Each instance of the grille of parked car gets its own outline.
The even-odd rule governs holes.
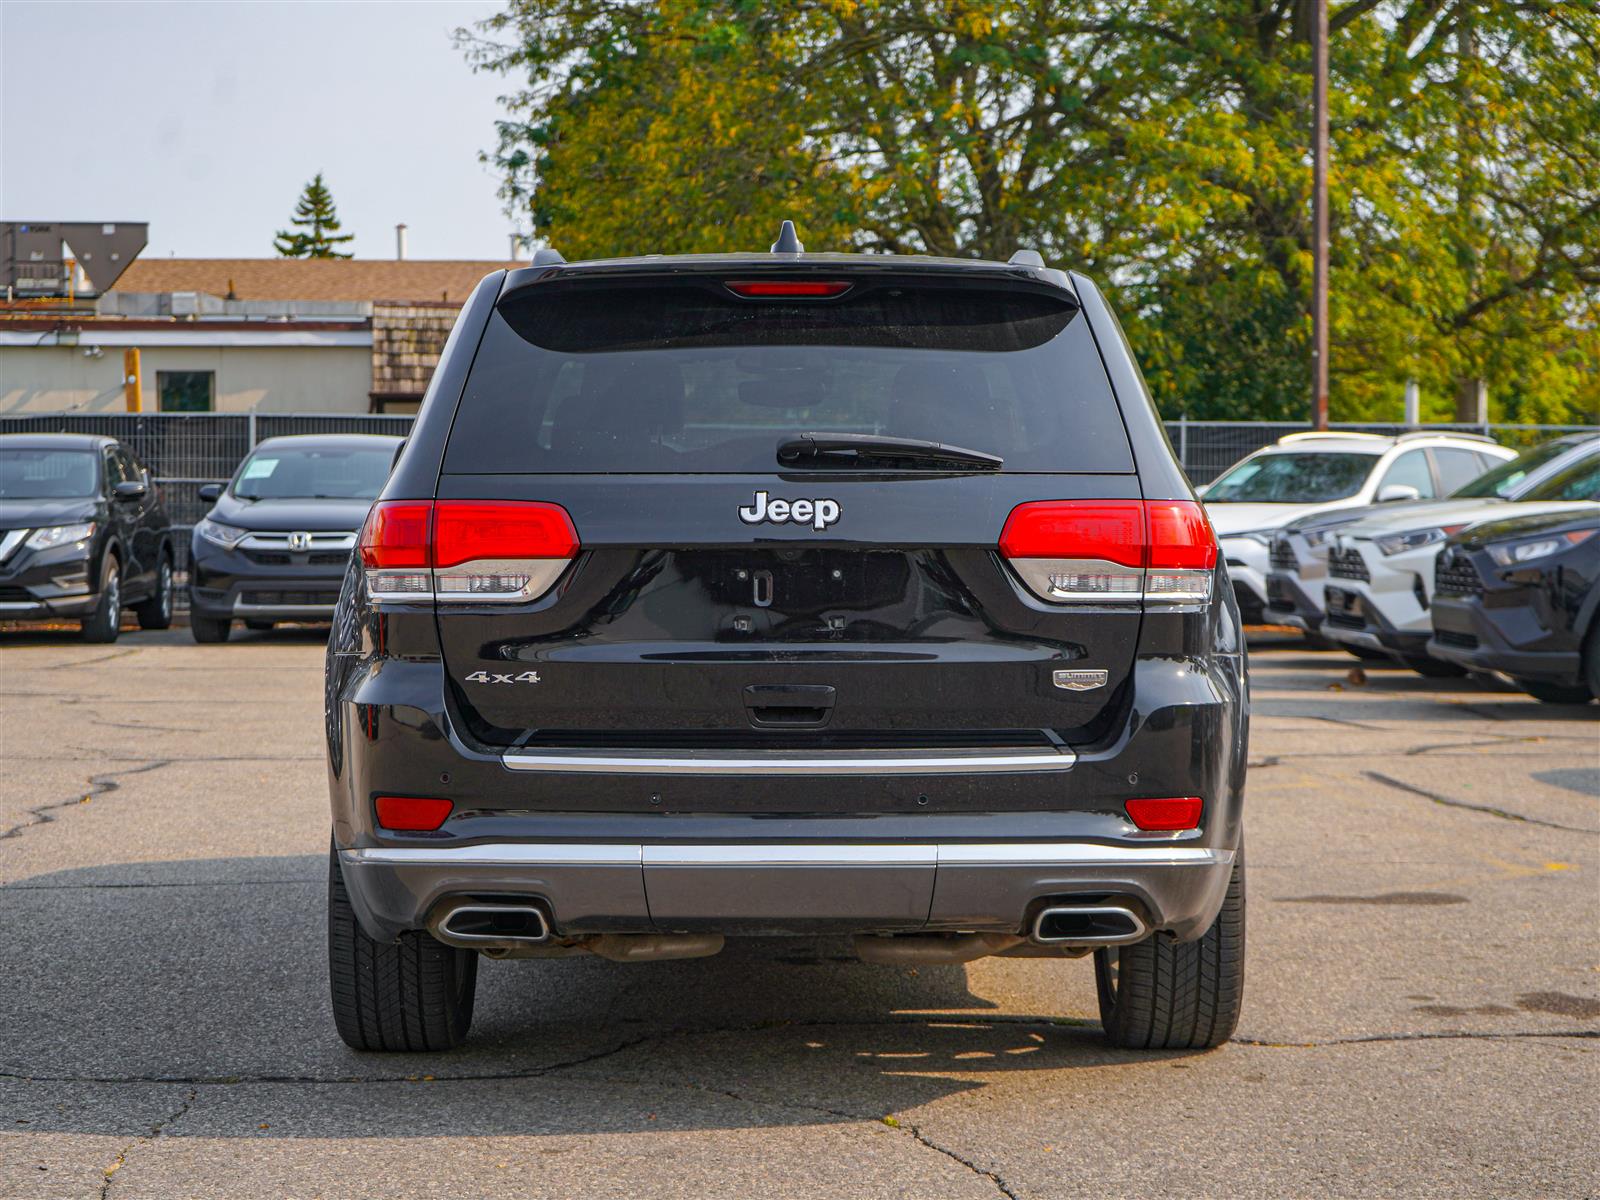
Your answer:
[[[1293,571],[1298,569],[1299,561],[1288,538],[1280,536],[1274,540],[1271,546],[1269,560],[1272,567],[1276,569]]]
[[[1370,574],[1364,558],[1359,551],[1353,548],[1334,547],[1329,556],[1329,574],[1336,578],[1364,581],[1370,581]]]
[[[0,602],[16,603],[29,601],[33,598],[26,588],[18,586],[5,586],[0,588]]]
[[[1483,595],[1483,583],[1476,570],[1468,559],[1449,554],[1441,554],[1435,564],[1435,595],[1444,595],[1474,597]]]
[[[1479,645],[1479,640],[1475,635],[1447,630],[1437,630],[1435,636],[1442,645],[1465,649],[1477,649]]]
[[[261,565],[292,565],[298,561],[300,565],[324,566],[341,565],[347,562],[350,556],[349,551],[321,551],[298,555],[282,551],[247,550],[246,555],[252,561]]]

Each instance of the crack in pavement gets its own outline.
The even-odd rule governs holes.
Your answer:
[[[1263,1048],[1296,1049],[1439,1040],[1510,1040],[1533,1039],[1600,1039],[1600,1030],[1492,1031],[1445,1030],[1387,1034],[1378,1034],[1305,1042],[1285,1042],[1234,1036],[1232,1043]]]
[[[694,1081],[673,1082],[669,1079],[654,1082],[720,1096],[753,1106],[819,1113],[849,1121],[880,1124],[905,1135],[912,1141],[957,1163],[974,1174],[992,1182],[1001,1194],[1012,1200],[1019,1200],[1017,1194],[998,1172],[980,1166],[952,1150],[933,1141],[918,1125],[901,1121],[893,1114],[877,1116],[802,1101],[769,1099],[756,1097]],[[596,1079],[613,1084],[633,1085],[641,1081],[624,1077],[600,1076]]]
[[[51,672],[67,669],[74,669],[106,662],[138,654],[144,647],[132,647],[112,652],[95,658],[72,662],[37,665],[31,665],[19,669],[36,671]]]
[[[1577,827],[1511,812],[1494,806],[1480,805],[1443,796],[1419,787],[1399,781],[1372,770],[1363,770],[1363,776],[1397,789],[1429,800],[1440,805],[1487,814],[1509,821],[1586,834],[1600,833],[1600,829]]]
[[[153,1141],[159,1138],[189,1111],[197,1096],[198,1087],[190,1089],[182,1104],[173,1112],[151,1126],[149,1133],[136,1138],[121,1149],[110,1164],[103,1171],[103,1179],[99,1194],[101,1200],[108,1200],[115,1174],[124,1164],[129,1153],[139,1146]]]
[[[13,883],[0,883],[0,892],[30,890],[44,891],[61,890],[143,889],[265,886],[287,886],[300,887],[326,885],[326,878],[319,879],[308,877],[304,879],[199,881],[75,883],[47,884]]]
[[[956,1014],[946,1018],[792,1021],[767,1021],[744,1025],[674,1028],[647,1033],[577,1057],[527,1068],[447,1074],[422,1073],[337,1076],[256,1074],[252,1075],[42,1075],[0,1065],[0,1079],[14,1082],[107,1085],[267,1086],[276,1085],[337,1086],[418,1083],[456,1083],[501,1082],[535,1079],[616,1057],[646,1044],[697,1037],[762,1032],[775,1029],[793,1030],[958,1025],[979,1027],[1094,1028],[1099,1024],[1085,1019],[998,1015],[979,1017]],[[1407,1031],[1300,1042],[1236,1036],[1228,1043],[1260,1048],[1298,1049],[1437,1040],[1600,1039],[1600,1029],[1567,1030],[1475,1031]],[[1149,1056],[1130,1050],[1128,1057],[1136,1061]],[[879,1119],[859,1114],[847,1114],[865,1119]]]
[[[26,830],[35,826],[54,822],[57,818],[50,814],[54,811],[73,807],[87,802],[96,796],[108,794],[120,788],[119,777],[145,773],[171,765],[174,760],[170,759],[151,760],[144,766],[89,776],[90,790],[72,799],[56,802],[25,810],[31,818],[0,833],[0,840],[18,837]]]

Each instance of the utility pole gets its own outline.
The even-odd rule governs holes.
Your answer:
[[[1328,311],[1329,251],[1328,180],[1329,141],[1328,136],[1328,0],[1313,0],[1313,103],[1314,123],[1313,146],[1313,252],[1314,268],[1312,305],[1313,337],[1312,426],[1323,431],[1328,427],[1329,334]]]

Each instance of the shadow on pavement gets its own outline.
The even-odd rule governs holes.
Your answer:
[[[992,1073],[1145,1063],[1178,1055],[1130,1054],[1109,1049],[1081,1004],[1093,992],[1088,962],[1048,963],[1080,986],[1062,989],[1063,1014],[994,1016],[992,1002],[971,992],[966,967],[886,968],[858,963],[841,938],[740,939],[712,960],[623,965],[596,959],[482,962],[473,1031],[464,1047],[446,1054],[376,1055],[352,1053],[337,1039],[328,1007],[323,937],[325,858],[297,856],[119,864],[42,874],[0,887],[0,928],[13,964],[0,978],[0,1075],[45,1084],[295,1085],[318,1115],[297,1132],[290,1121],[269,1136],[434,1136],[522,1132],[741,1127],[862,1119],[981,1087]],[[115,1106],[48,1105],[29,1103],[29,1130],[109,1131]],[[265,1136],[250,1104],[215,1110],[207,1135]],[[651,1096],[688,1087],[725,1100],[687,1102],[666,1113]],[[568,1084],[581,1078],[585,1096],[596,1088],[638,1098],[589,1110]],[[423,1088],[419,1083],[491,1087],[498,1099]],[[760,1103],[728,1105],[749,1095]]]

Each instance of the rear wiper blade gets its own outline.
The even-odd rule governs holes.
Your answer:
[[[999,470],[1003,465],[1002,457],[982,451],[928,440],[869,434],[849,433],[806,432],[783,440],[777,447],[777,459],[784,463],[797,463],[807,460],[829,460],[880,464],[897,462],[922,464],[945,463],[972,469]]]

